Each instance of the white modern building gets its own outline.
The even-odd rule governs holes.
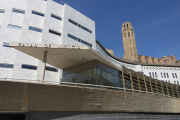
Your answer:
[[[110,54],[96,39],[95,22],[66,4],[62,5],[51,0],[0,0],[0,78],[23,79],[40,80],[41,73],[42,67],[42,61],[39,60],[19,51],[12,48],[7,45],[11,42],[28,43],[46,44],[73,45],[84,46],[88,46],[104,57],[117,67],[121,69],[122,65],[132,70],[140,72],[144,72],[145,75],[150,76],[150,75],[154,78],[165,81],[179,84],[180,70],[180,66],[176,65],[164,65],[146,64],[138,62],[128,61],[122,58],[115,57],[115,56]],[[48,64],[46,67],[45,80],[59,82],[62,77],[62,70],[54,67]],[[65,60],[67,59],[63,55],[64,59],[61,63],[71,64],[71,61]],[[51,53],[51,58],[55,58],[57,59],[62,57],[61,55],[55,56]],[[73,55],[70,57],[74,57]]]

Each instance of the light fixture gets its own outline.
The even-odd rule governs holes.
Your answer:
[[[79,57],[79,61],[80,60],[83,58]]]

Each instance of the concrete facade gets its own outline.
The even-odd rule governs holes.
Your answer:
[[[104,112],[102,111],[121,112],[146,112],[169,113],[180,113],[180,106],[179,108],[180,101],[179,99],[169,98],[170,97],[159,96],[148,94],[143,94],[130,92],[118,91],[103,89],[73,86],[59,85],[41,84],[33,83],[13,82],[5,81],[0,81],[0,111],[90,111],[99,111]]]

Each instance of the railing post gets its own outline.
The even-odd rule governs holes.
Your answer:
[[[123,65],[121,65],[121,69],[122,73],[123,83],[124,91],[126,91],[125,86],[124,73],[123,69]]]
[[[155,78],[156,89],[158,94],[159,94],[158,87],[157,86],[157,82]]]
[[[143,73],[143,77],[146,90],[146,94],[148,94],[147,86],[144,74],[144,71]]]
[[[150,85],[151,89],[152,94],[153,92],[151,81],[151,78],[149,77],[149,78]]]
[[[171,87],[174,98],[175,97],[174,94],[173,84],[171,84]]]
[[[163,95],[164,95],[163,84],[162,86],[162,81],[160,81],[162,90]]]
[[[133,84],[132,77],[131,69],[129,69],[130,73],[131,86],[132,92],[134,92]]]
[[[169,91],[168,87],[167,82],[166,83],[165,81],[167,90],[168,95],[169,97]]]
[[[178,85],[176,85],[177,93],[179,99],[179,96]]]
[[[139,91],[141,93],[140,83],[139,80],[139,76],[137,72],[136,71],[138,83]]]

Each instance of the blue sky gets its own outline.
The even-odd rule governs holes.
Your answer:
[[[96,22],[96,37],[104,47],[114,50],[115,56],[123,58],[124,53],[122,39],[121,30],[123,22],[130,21],[134,28],[135,32],[135,36],[137,48],[138,55],[143,55],[161,58],[161,57],[165,56],[169,56],[173,54],[175,55],[177,60],[180,60],[180,0],[64,0],[64,2],[75,9]],[[60,0],[55,0],[56,2],[60,2]]]

